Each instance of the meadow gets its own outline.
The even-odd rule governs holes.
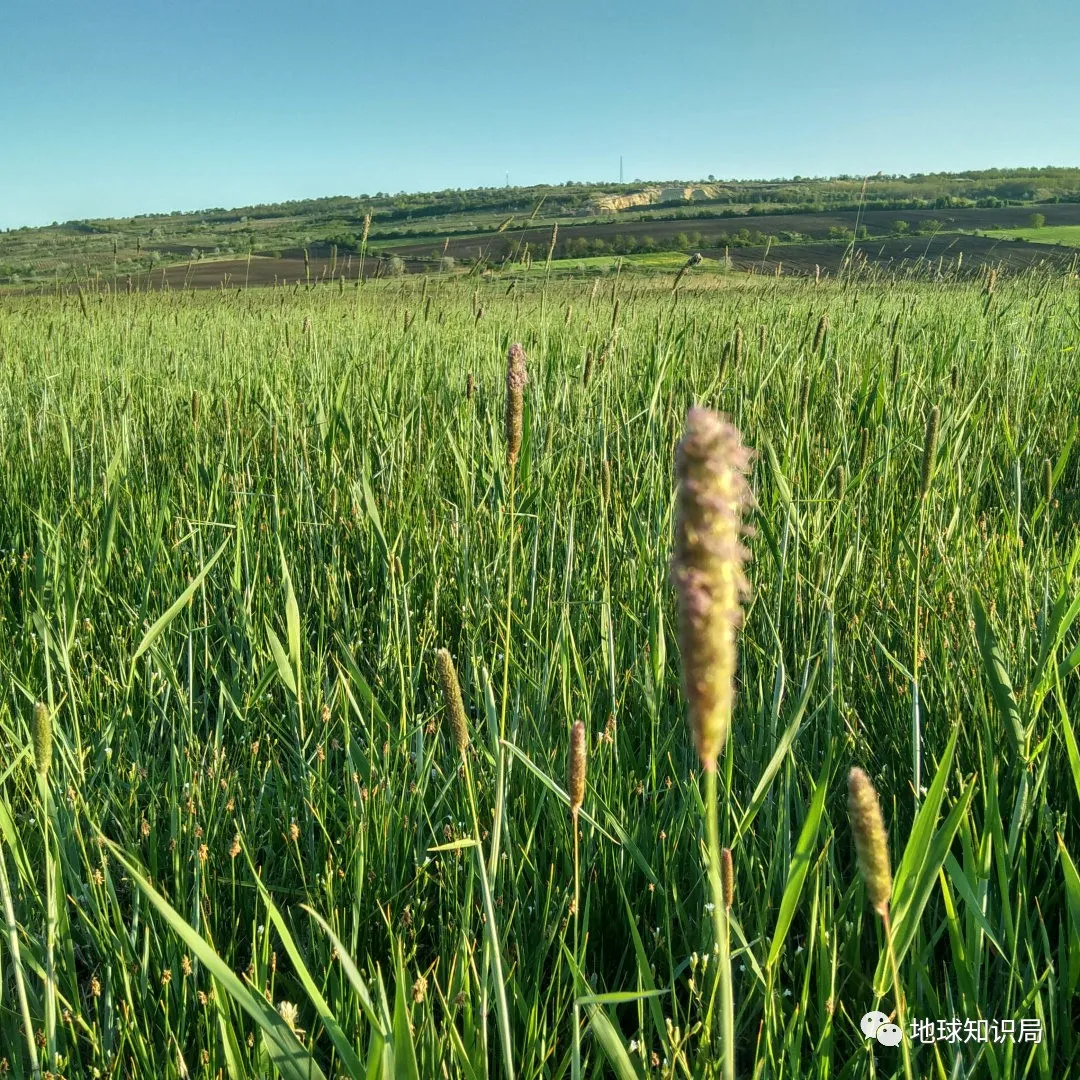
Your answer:
[[[984,230],[984,235],[1004,239],[1017,239],[1045,244],[1058,244],[1071,247],[1080,247],[1080,225],[1058,225],[1052,226],[989,230]]]
[[[724,1045],[701,766],[687,725],[671,560],[675,450],[695,402],[726,412],[753,451],[750,559],[732,730],[719,765],[719,840],[732,854],[734,893],[729,915],[735,1075],[742,1077],[1069,1077],[1080,1063],[1075,995],[1080,975],[1080,754],[1077,749],[1080,471],[1075,444],[1080,289],[1068,274],[946,281],[781,279],[688,273],[674,292],[671,276],[421,278],[258,290],[1,296],[0,666],[0,1073],[73,1077],[718,1077]],[[897,1008],[884,931],[856,866],[846,783],[852,765],[864,769],[881,797],[893,870],[891,934],[907,1019],[942,1022],[941,1037],[900,1048],[865,1038],[859,1019]],[[510,467],[504,425],[508,348],[518,341],[527,355],[521,453]],[[576,878],[568,747],[580,720],[587,749]],[[465,703],[465,749],[447,719],[435,655],[451,653]]]

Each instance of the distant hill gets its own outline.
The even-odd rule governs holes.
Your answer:
[[[374,256],[484,258],[483,250],[520,250],[523,241],[535,245],[558,223],[564,243],[555,256],[588,253],[566,247],[570,239],[608,243],[617,236],[644,238],[652,234],[660,248],[682,239],[683,228],[672,223],[694,221],[705,247],[752,246],[757,236],[766,246],[845,239],[846,232],[891,219],[913,224],[930,219],[941,230],[1004,228],[1027,223],[1024,208],[1036,206],[1057,224],[1080,224],[1080,168],[1050,167],[886,176],[723,181],[715,178],[604,184],[577,183],[416,193],[342,195],[281,203],[142,215],[125,219],[82,220],[0,232],[0,284],[70,283],[151,275],[164,267],[257,257],[291,262],[308,259],[325,257],[336,272],[338,259],[356,264],[360,252]]]

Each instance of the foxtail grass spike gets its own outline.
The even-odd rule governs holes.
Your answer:
[[[754,503],[746,478],[751,457],[736,428],[714,411],[696,406],[687,415],[685,435],[677,450],[676,471],[679,482],[671,576],[679,597],[681,659],[690,726],[703,769],[714,770],[730,728],[737,654],[735,636],[742,617],[741,603],[750,590],[742,569],[750,554],[741,543],[743,512]]]
[[[465,711],[458,678],[450,652],[444,648],[436,650],[436,664],[443,694],[446,716],[450,726],[456,748],[460,754],[465,754],[469,744]]]
[[[33,746],[36,769],[39,774],[43,776],[47,775],[51,764],[52,756],[52,717],[48,706],[39,701],[35,706],[33,721]]]
[[[1051,462],[1049,458],[1045,458],[1043,462],[1043,476],[1044,498],[1048,507],[1051,505],[1053,492],[1053,470]]]
[[[516,343],[509,347],[506,383],[506,404],[505,421],[508,461],[511,467],[516,464],[520,450],[522,437],[523,393],[527,379],[525,363],[526,359],[523,347]]]
[[[928,418],[925,434],[920,489],[920,496],[924,499],[928,495],[932,475],[940,422],[940,408],[936,405],[931,411]]]
[[[729,913],[733,904],[734,888],[733,860],[731,849],[723,848],[721,852],[721,878],[723,899],[725,911]]]
[[[858,863],[872,906],[883,918],[887,916],[892,884],[887,837],[877,793],[866,773],[860,767],[852,767],[848,779],[848,806],[850,823],[855,843]]]
[[[585,726],[582,721],[576,721],[571,729],[568,771],[568,790],[572,815],[576,818],[584,800],[586,776],[586,741]]]

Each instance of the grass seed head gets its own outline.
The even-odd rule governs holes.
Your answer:
[[[920,487],[920,494],[923,499],[928,493],[932,476],[934,460],[936,450],[940,420],[940,407],[936,406],[931,411],[928,418],[925,434]]]
[[[571,729],[568,771],[568,788],[572,814],[575,818],[584,800],[586,773],[586,740],[585,727],[583,721],[576,721]]]
[[[527,379],[524,348],[516,342],[509,347],[506,383],[507,388],[505,421],[508,461],[512,468],[516,464],[520,450],[522,434],[523,394]]]
[[[442,689],[446,715],[459,754],[464,754],[469,744],[465,710],[457,674],[450,652],[443,647],[436,651],[436,664]]]
[[[39,702],[35,705],[32,732],[35,763],[37,772],[44,777],[48,772],[51,764],[52,754],[52,719],[50,710],[44,703]]]
[[[725,911],[729,912],[733,904],[734,884],[732,851],[728,848],[722,848],[721,853],[721,861],[720,868],[723,900]]]
[[[1049,458],[1045,458],[1043,462],[1043,478],[1044,498],[1048,508],[1050,507],[1052,501],[1053,489],[1053,471],[1052,464]]]
[[[883,918],[887,914],[892,885],[887,836],[876,790],[865,772],[860,767],[852,767],[848,779],[848,800],[849,818],[855,843],[858,863],[872,906]]]
[[[735,637],[742,618],[741,603],[750,590],[742,569],[750,554],[741,543],[743,511],[754,503],[746,478],[751,457],[736,428],[714,411],[696,406],[687,413],[686,432],[677,450],[676,471],[679,482],[676,513],[676,532],[671,571],[679,602],[679,638],[690,725],[703,769],[713,769],[726,741],[730,725],[737,655]]]

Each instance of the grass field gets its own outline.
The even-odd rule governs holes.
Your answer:
[[[1023,228],[992,230],[985,231],[983,235],[1005,239],[1018,239],[1045,244],[1058,244],[1074,247],[1080,247],[1080,225],[1062,225],[1058,226],[1045,226],[1041,228]]]
[[[721,1076],[726,986],[733,991],[734,1076],[882,1078],[906,1074],[905,1054],[860,1032],[864,1012],[898,1010],[884,930],[857,869],[847,804],[848,769],[861,765],[880,793],[892,862],[891,933],[907,1020],[957,1021],[955,1040],[910,1043],[911,1076],[1059,1079],[1080,1068],[1074,992],[1080,979],[1078,533],[1076,281],[1060,275],[960,283],[824,282],[688,275],[677,295],[668,279],[472,281],[414,277],[343,287],[0,298],[0,397],[3,683],[0,717],[1,1068],[73,1077]],[[675,450],[694,402],[728,412],[753,450],[749,583],[732,732],[719,766],[719,843],[733,851],[734,897],[728,922],[711,907],[704,776],[687,725],[671,582]],[[509,468],[504,427],[508,347],[518,340],[528,356],[520,459]],[[566,759],[574,722],[587,732],[578,903]],[[445,719],[436,649],[452,652],[466,706],[466,754]],[[1041,1024],[1041,1042],[972,1037],[979,1021]],[[714,952],[714,924],[730,928],[731,982]],[[935,406],[941,422],[929,454],[923,440]]]

